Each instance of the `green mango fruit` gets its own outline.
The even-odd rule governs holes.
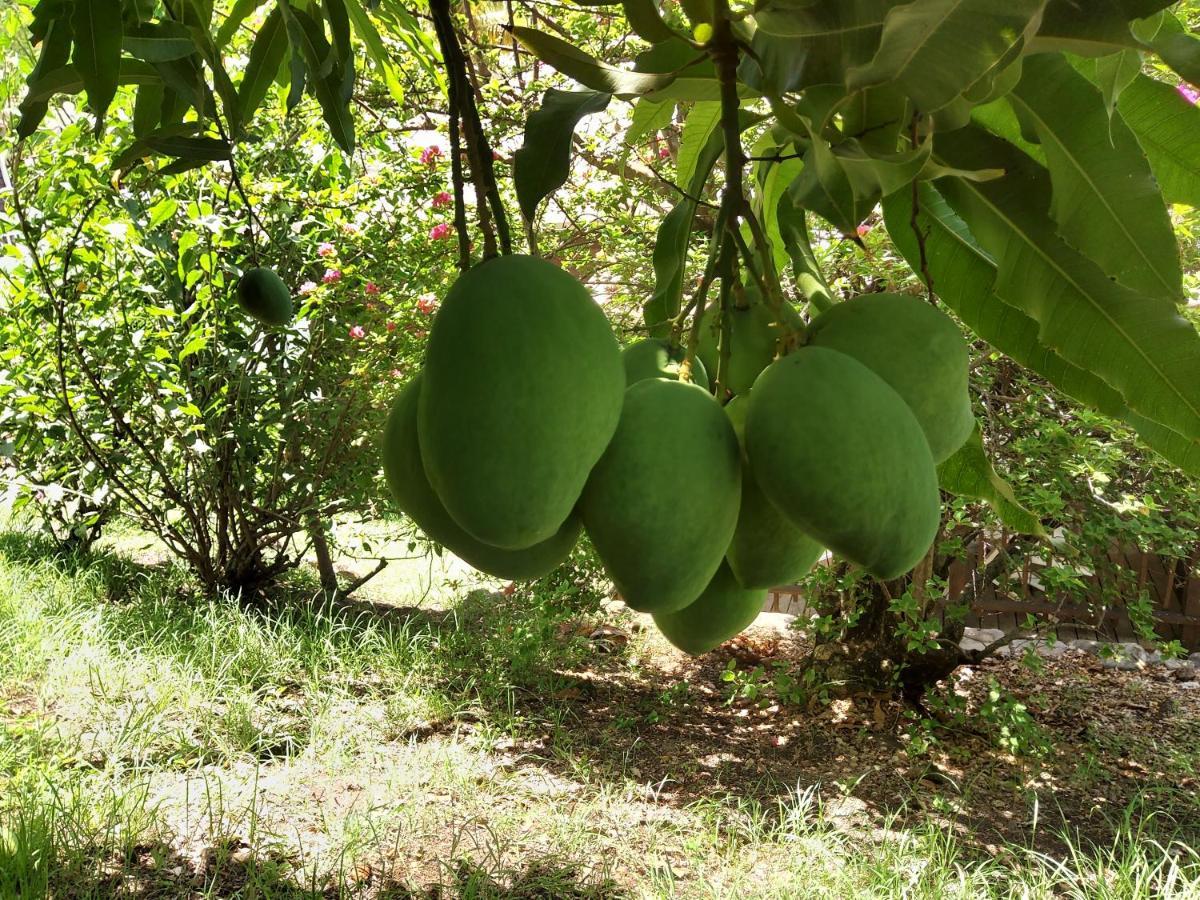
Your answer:
[[[384,475],[390,492],[400,508],[430,538],[479,571],[508,580],[535,579],[550,572],[566,560],[578,539],[582,526],[577,517],[571,516],[553,537],[524,550],[503,550],[480,542],[466,532],[450,517],[428,481],[421,459],[418,435],[418,411],[421,376],[419,375],[403,388],[394,402],[386,422],[381,441],[381,451]]]
[[[257,267],[247,270],[237,284],[236,293],[238,304],[245,312],[264,324],[271,326],[285,325],[292,319],[294,311],[290,292],[282,280],[271,268]]]
[[[736,525],[741,486],[739,451],[736,437],[719,404],[701,387],[663,379],[647,379],[629,387],[617,432],[590,476],[578,508],[598,555],[627,605],[644,612],[670,612],[688,605],[699,596],[722,561]]]
[[[926,435],[935,463],[941,463],[961,447],[973,431],[975,421],[968,390],[969,346],[954,321],[922,298],[904,294],[866,294],[835,305],[811,322],[811,345],[839,351],[858,360],[886,381],[909,405]]]
[[[556,535],[571,514],[590,472],[616,431],[624,395],[625,377],[618,344],[605,316],[583,285],[551,262],[511,254],[485,261],[460,276],[446,296],[431,327],[419,407],[419,440],[426,474],[450,516],[468,533],[486,544],[512,550],[531,547]]]
[[[793,523],[763,494],[754,476],[745,453],[745,423],[754,391],[733,397],[724,407],[743,449],[742,490],[737,527],[725,558],[742,587],[766,589],[794,582],[809,570],[825,551],[821,546]]]
[[[766,597],[766,591],[746,588],[739,584],[729,566],[722,564],[700,596],[691,604],[675,613],[655,613],[653,617],[657,628],[674,646],[692,655],[700,655],[711,650],[740,633],[751,624],[763,609]]]
[[[799,314],[788,303],[781,306],[782,315],[777,317],[754,289],[748,288],[747,293],[753,300],[746,308],[731,307],[730,312],[730,353],[725,387],[734,394],[741,394],[750,390],[759,374],[775,359],[778,342],[785,329],[783,322],[792,323],[799,321]],[[701,322],[697,356],[704,364],[712,379],[716,379],[719,365],[719,329],[718,308],[714,303],[705,313]]]
[[[920,424],[898,393],[870,369],[845,354],[822,347],[807,346],[773,363],[759,378],[752,393],[746,424],[746,446],[750,467],[763,493],[786,517],[815,540],[882,579],[896,578],[913,568],[932,544],[939,524],[940,500],[936,468]]]
[[[685,354],[682,348],[672,346],[668,341],[650,338],[638,341],[626,347],[622,352],[622,357],[625,368],[627,387],[647,378],[679,379],[679,370]],[[706,368],[697,356],[693,361],[690,381],[710,391],[711,385]]]
[[[734,575],[744,588],[765,589],[793,583],[811,569],[825,551],[822,545],[793,523],[763,494],[750,467],[746,465],[743,471],[741,503],[736,529],[726,554],[727,561]]]

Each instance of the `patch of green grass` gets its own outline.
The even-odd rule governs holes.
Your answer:
[[[592,617],[598,597],[584,567],[508,595],[474,591],[442,610],[405,608],[416,596],[394,596],[398,609],[312,602],[313,586],[299,578],[269,607],[247,608],[229,598],[196,598],[179,570],[138,568],[122,557],[50,558],[31,542],[0,538],[0,897],[393,897],[528,898],[1179,897],[1200,896],[1200,867],[1185,822],[1166,819],[1164,797],[1148,797],[1113,824],[1111,844],[1094,848],[1072,833],[1062,836],[1066,852],[1050,857],[1017,843],[983,855],[945,805],[911,818],[868,815],[851,828],[821,800],[839,792],[763,785],[681,806],[668,800],[671,784],[646,785],[623,755],[657,720],[688,708],[692,691],[684,681],[640,695],[626,711],[631,725],[604,733],[575,729],[579,708],[553,700],[594,652],[576,626]],[[645,642],[636,638],[616,667],[644,665]],[[1195,758],[1169,760],[1170,772],[1194,771]]]

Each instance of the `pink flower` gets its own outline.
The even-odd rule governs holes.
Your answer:
[[[501,157],[498,151],[494,150],[492,152],[492,157],[493,161],[501,161]]]
[[[664,146],[659,148],[658,153],[659,159],[667,159],[670,155],[670,151],[669,147]]]
[[[299,293],[303,295],[309,294],[316,290],[317,286],[315,282],[308,280],[301,284],[299,288]]]
[[[1188,102],[1193,105],[1200,103],[1200,91],[1186,83],[1181,83],[1177,88],[1178,93]]]
[[[856,230],[857,234],[860,238],[867,236],[871,230],[871,226],[863,224],[858,225]]]
[[[354,325],[349,330],[349,336],[353,339],[363,339],[366,335],[366,331],[361,325]]]
[[[392,377],[397,378],[403,378],[405,374],[403,370],[398,368],[394,368],[396,369],[392,369],[390,373]]]
[[[342,274],[340,270],[327,268],[322,278],[323,283],[330,284],[340,281]]]
[[[396,329],[396,323],[392,321],[388,321],[385,326],[388,333],[393,333]]]
[[[441,157],[442,153],[440,147],[434,145],[425,148],[422,152],[419,160],[422,165],[435,165],[437,160]]]
[[[376,295],[381,291],[375,282],[371,281],[366,283],[364,287],[365,293],[369,295]]]
[[[436,298],[431,292],[420,296],[417,300],[417,309],[422,313],[426,315],[432,314],[436,308]]]
[[[441,191],[433,198],[432,205],[434,209],[442,208],[451,204],[452,200],[451,194],[445,191]]]
[[[319,245],[317,252],[320,257],[329,257],[334,255],[335,249],[331,243],[327,242],[324,242]]]
[[[452,232],[452,227],[446,223],[441,223],[434,226],[430,231],[429,236],[431,240],[439,240],[448,237]]]

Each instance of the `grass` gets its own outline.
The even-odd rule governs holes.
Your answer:
[[[1188,843],[1200,823],[1171,821],[1145,799],[1120,809],[1101,843],[1067,831],[1051,853],[1030,836],[989,848],[931,811],[904,809],[846,818],[852,789],[746,780],[683,797],[668,778],[655,779],[639,769],[644,759],[684,752],[675,747],[647,748],[647,724],[682,714],[699,689],[682,676],[639,692],[631,687],[657,664],[651,638],[640,635],[604,660],[621,707],[596,731],[597,704],[579,703],[580,678],[597,653],[586,635],[598,621],[598,597],[584,570],[570,571],[510,596],[484,590],[435,593],[433,605],[405,607],[428,593],[422,584],[389,586],[396,609],[313,603],[311,586],[299,580],[271,609],[248,609],[229,599],[197,598],[182,573],[168,567],[143,568],[116,554],[55,560],[40,543],[10,534],[0,538],[0,897],[465,897],[788,897],[1200,897],[1200,859]],[[704,770],[704,760],[678,759],[678,773]],[[1183,757],[1172,771],[1195,771],[1197,757]],[[1091,779],[1100,762],[1079,760]]]

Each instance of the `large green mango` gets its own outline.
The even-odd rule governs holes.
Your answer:
[[[969,347],[954,321],[923,299],[911,295],[878,293],[863,295],[834,306],[814,320],[811,327],[811,344],[849,354],[888,382],[907,403],[925,432],[935,463],[941,463],[959,449],[973,431],[975,421],[968,392]]]
[[[436,316],[429,340],[419,411],[419,439],[426,474],[451,517],[476,540],[505,549],[524,549],[555,536],[573,510],[590,472],[612,438],[620,415],[626,381],[618,344],[601,309],[577,280],[551,263],[525,256],[511,255],[487,260],[457,278]]]
[[[786,303],[781,307],[782,315],[777,318],[755,289],[747,289],[753,302],[745,308],[731,307],[730,312],[730,355],[725,387],[736,395],[749,391],[758,375],[775,359],[778,340],[785,330],[781,320],[790,322],[799,318],[793,307]],[[713,380],[717,377],[719,358],[719,346],[718,307],[714,304],[705,313],[702,319],[697,354]]]
[[[823,554],[825,548],[793,523],[763,494],[750,467],[746,465],[743,470],[741,502],[736,529],[726,555],[727,562],[741,585],[747,588],[765,589],[794,582],[806,573]]]
[[[747,589],[738,583],[729,566],[723,563],[699,597],[690,605],[674,613],[654,613],[654,620],[661,633],[676,647],[691,655],[700,655],[711,650],[740,633],[751,624],[763,609],[766,591]]]
[[[764,494],[794,523],[814,539],[883,580],[898,577],[913,568],[930,547],[938,528],[940,500],[936,469],[922,428],[899,394],[870,369],[845,354],[822,347],[807,346],[773,363],[755,383],[746,422],[746,445],[750,466]]]
[[[555,535],[546,541],[523,550],[504,550],[484,544],[468,534],[451,519],[429,483],[422,464],[418,436],[418,405],[421,376],[419,375],[404,387],[394,402],[385,426],[381,443],[383,469],[387,485],[398,505],[429,537],[478,570],[500,578],[518,580],[537,578],[553,570],[567,558],[576,542],[582,526],[577,517],[571,516]]]
[[[257,267],[247,270],[237,284],[236,293],[239,306],[247,313],[266,325],[277,326],[287,324],[293,316],[293,304],[291,295],[285,284],[271,268]]]
[[[669,341],[651,338],[638,341],[626,347],[621,354],[625,368],[627,386],[648,378],[679,379],[679,370],[685,354],[681,348],[672,346]],[[711,389],[711,384],[706,368],[697,356],[692,363],[691,382],[697,384],[706,389]]]
[[[736,524],[740,493],[740,462],[736,435],[718,403],[699,386],[661,379],[646,379],[628,388],[617,434],[591,474],[578,508],[597,552],[626,604],[644,612],[670,612],[688,605],[698,597],[720,565]]]
[[[791,583],[807,572],[823,553],[823,548],[787,518],[761,491],[744,454],[745,424],[753,392],[734,397],[724,408],[743,447],[742,493],[737,526],[725,558],[742,587],[764,589]]]

